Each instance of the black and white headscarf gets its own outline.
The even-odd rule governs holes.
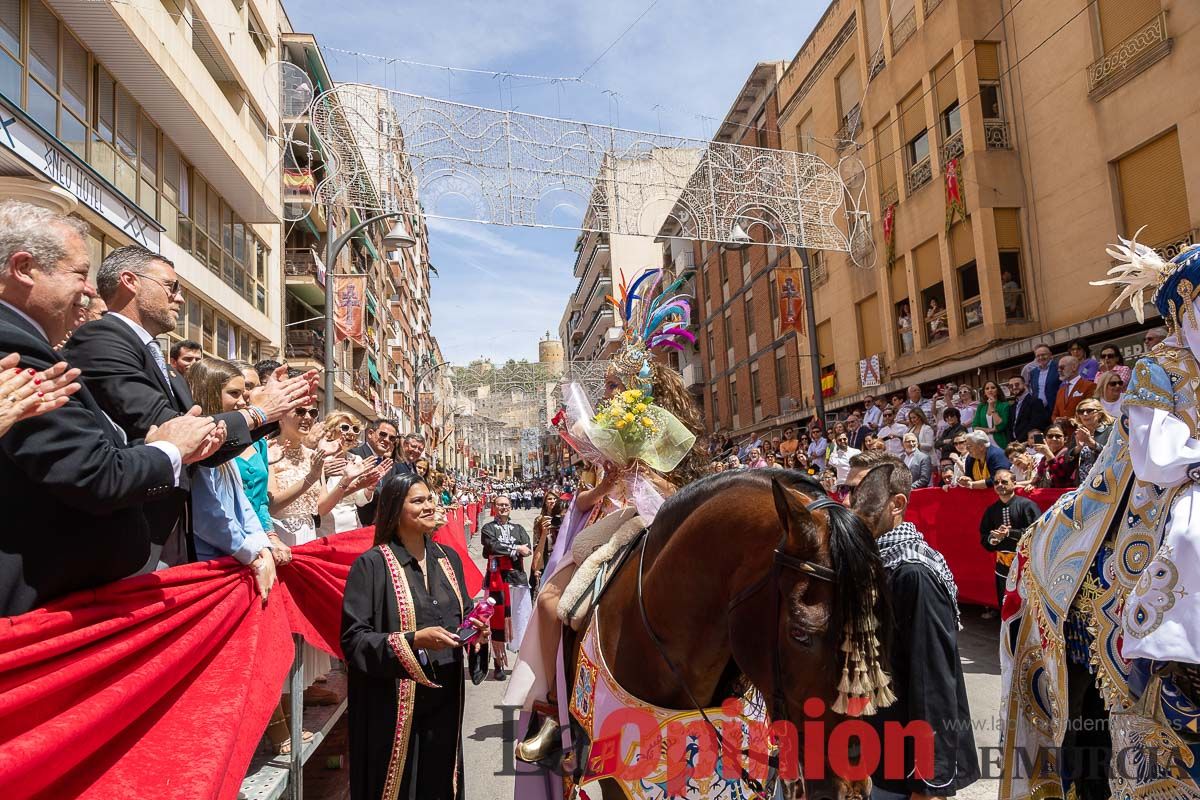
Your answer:
[[[962,628],[957,599],[958,592],[954,577],[943,556],[931,547],[912,523],[904,522],[878,539],[877,543],[885,569],[889,572],[902,563],[914,563],[924,565],[938,577],[948,592],[954,607],[958,628]]]

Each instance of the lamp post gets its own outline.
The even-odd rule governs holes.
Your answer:
[[[326,214],[328,220],[325,285],[324,366],[324,414],[330,414],[335,408],[335,357],[334,278],[341,276],[336,273],[336,259],[347,243],[356,235],[371,225],[382,220],[395,218],[399,220],[383,238],[384,247],[408,249],[416,245],[416,240],[408,231],[403,222],[405,212],[395,211],[382,213],[371,217],[350,228],[345,234],[335,238],[332,208],[328,208]]]

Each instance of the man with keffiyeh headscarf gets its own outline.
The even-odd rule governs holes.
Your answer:
[[[887,737],[895,738],[896,723],[905,728],[912,723],[926,723],[933,735],[933,773],[922,774],[912,747],[904,747],[904,778],[897,779],[893,765],[873,776],[875,800],[951,796],[980,778],[966,689],[957,647],[957,631],[961,628],[957,603],[957,585],[942,555],[932,548],[913,524],[903,521],[913,481],[909,469],[895,456],[873,451],[851,457],[846,502],[874,534],[888,579],[894,617],[904,625],[903,634],[894,637],[889,651],[891,679],[897,702],[866,719],[879,733],[884,753],[890,753]],[[918,741],[915,751],[923,749]]]
[[[1200,293],[1200,247],[1185,250],[1169,262],[1134,239],[1107,250],[1118,263],[1101,284],[1121,287],[1113,309],[1129,301],[1139,321],[1148,295],[1168,327],[1169,336],[1136,362],[1123,403],[1121,420],[1080,488],[1060,500],[1022,539],[1004,603],[1001,651],[1005,725],[1004,766],[1000,797],[1175,798],[1200,798],[1200,541],[1196,518],[1200,511],[1200,327],[1195,300]],[[1102,731],[1102,740],[1080,741],[1080,731]],[[1111,750],[1111,757],[1092,763],[1096,749]]]

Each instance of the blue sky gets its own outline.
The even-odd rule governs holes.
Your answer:
[[[587,80],[618,93],[615,97],[588,86],[455,73],[350,56],[327,49],[338,48],[389,58],[507,72],[555,76],[577,76],[649,6],[652,0],[482,2],[458,0],[432,2],[284,0],[294,29],[316,35],[336,80],[369,82],[403,91],[477,105],[671,134],[709,138],[717,124],[699,117],[722,118],[756,62],[791,59],[827,5],[823,2],[776,3],[763,0],[660,0],[586,75]],[[448,359],[460,363],[476,357],[537,359],[537,342],[548,329],[555,336],[564,305],[577,280],[571,275],[575,231],[515,228],[431,219],[431,260],[441,275],[432,277],[433,329]]]

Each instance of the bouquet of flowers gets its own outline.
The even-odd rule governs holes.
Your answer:
[[[661,429],[656,425],[654,411],[661,410],[653,406],[654,398],[639,389],[629,389],[614,395],[608,400],[603,402],[593,419],[594,423],[602,428],[616,431],[620,439],[627,444],[636,444],[644,441],[646,437],[658,433]]]

